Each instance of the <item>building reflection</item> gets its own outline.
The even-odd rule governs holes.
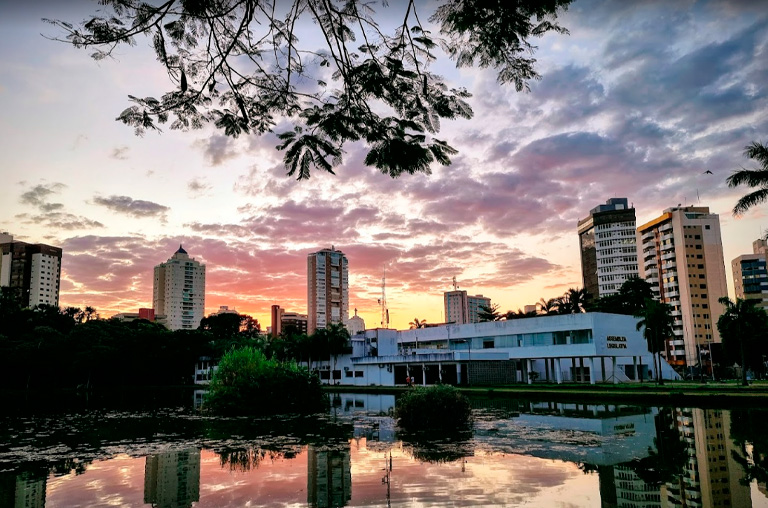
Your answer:
[[[46,499],[47,474],[37,474],[30,472],[12,472],[0,475],[0,506],[4,507],[25,508],[44,508]]]
[[[308,446],[307,502],[313,506],[320,508],[345,506],[351,499],[352,489],[351,458],[348,442],[343,448],[322,448],[312,445]]]
[[[146,456],[144,484],[144,502],[158,508],[190,508],[193,502],[199,501],[200,479],[200,449],[172,451]]]
[[[721,410],[676,408],[662,409],[657,421],[655,448],[648,460],[603,467],[599,467],[602,508],[662,508],[695,507],[707,508],[726,507],[752,508],[750,487],[740,482],[744,472],[734,458],[735,444],[728,436],[730,425],[730,412]]]

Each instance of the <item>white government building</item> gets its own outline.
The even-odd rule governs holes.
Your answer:
[[[636,329],[637,319],[631,316],[601,313],[584,313],[458,325],[446,325],[412,330],[372,329],[352,337],[352,354],[339,356],[320,363],[318,369],[322,381],[329,384],[394,386],[406,384],[407,377],[417,385],[445,384],[498,385],[539,381],[598,383],[639,382],[641,374],[646,381],[653,376],[654,363],[642,333]],[[676,379],[680,376],[662,359],[662,374],[665,379]]]

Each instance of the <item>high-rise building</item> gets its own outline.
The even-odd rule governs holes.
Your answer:
[[[636,239],[636,222],[635,209],[630,207],[626,198],[611,198],[607,202],[592,209],[589,216],[578,221],[583,285],[590,299],[602,297],[617,293],[621,286],[627,279],[638,276],[638,269]]]
[[[459,324],[476,323],[480,322],[478,315],[481,311],[480,307],[491,307],[491,299],[482,295],[469,296],[465,290],[444,291],[445,319],[446,323]]]
[[[283,334],[306,334],[307,330],[308,318],[306,314],[301,314],[294,312],[289,312],[277,305],[272,305],[271,310],[271,322],[270,333],[272,337],[277,337]]]
[[[13,237],[6,233],[0,233],[0,287],[7,287],[11,288],[21,306],[30,308],[43,304],[58,307],[61,269],[62,249],[43,244],[31,244],[19,241],[13,241]]]
[[[189,256],[180,244],[179,248],[167,262],[157,265],[154,270],[153,305],[156,314],[166,315],[166,325],[170,330],[185,329],[197,329],[204,315],[205,299],[205,266]]]
[[[330,324],[342,324],[347,321],[349,312],[348,285],[348,262],[345,254],[332,248],[308,254],[307,265],[308,333],[312,333],[319,328],[324,328]]]
[[[757,239],[753,244],[753,254],[742,255],[732,261],[732,266],[735,294],[736,298],[757,300],[757,305],[768,311],[768,272],[766,268],[766,251],[768,242],[764,239]]]
[[[674,320],[674,338],[667,342],[666,359],[672,366],[681,367],[697,365],[702,351],[708,349],[709,343],[721,341],[716,325],[723,308],[718,299],[727,294],[726,278],[719,219],[718,215],[710,212],[708,207],[670,207],[659,217],[639,227],[637,231],[638,250],[641,260],[640,267],[641,277],[651,284],[656,298],[672,306]]]

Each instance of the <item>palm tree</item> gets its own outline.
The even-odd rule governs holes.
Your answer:
[[[567,297],[569,305],[570,313],[581,313],[585,312],[585,306],[588,294],[585,288],[577,289],[573,288],[569,288],[563,297]]]
[[[674,318],[671,313],[673,308],[668,304],[652,299],[646,299],[645,308],[634,317],[639,318],[636,328],[638,331],[645,327],[644,335],[648,343],[648,347],[654,358],[654,364],[657,376],[657,382],[663,385],[663,376],[661,376],[661,365],[660,351],[665,347],[667,339],[673,335],[673,330]]]
[[[551,298],[548,300],[541,298],[537,304],[539,307],[539,312],[544,315],[553,314],[557,314],[557,299]]]
[[[758,168],[750,170],[742,168],[740,171],[735,171],[726,180],[729,187],[735,187],[742,184],[746,184],[749,187],[758,189],[742,197],[733,208],[733,215],[740,215],[746,212],[750,208],[768,199],[768,147],[758,142],[753,142],[752,144],[745,147],[744,156],[754,160],[760,164]]]
[[[755,339],[764,335],[768,329],[768,317],[763,309],[756,306],[757,300],[746,300],[738,298],[733,302],[727,297],[721,297],[718,301],[726,308],[719,318],[717,324],[719,333],[730,348],[737,341],[741,357],[742,385],[747,387],[747,348],[752,349],[755,344]]]
[[[501,316],[499,312],[499,307],[497,304],[493,304],[489,306],[481,305],[479,306],[478,319],[481,322],[497,321],[501,319]]]
[[[414,321],[413,321],[409,323],[410,327],[410,329],[417,329],[426,328],[427,324],[426,320],[421,320],[421,322],[418,318],[414,318]]]
[[[336,371],[337,359],[338,355],[343,353],[345,349],[349,346],[350,335],[343,323],[334,323],[326,326],[326,336],[329,354],[333,357],[333,371]]]

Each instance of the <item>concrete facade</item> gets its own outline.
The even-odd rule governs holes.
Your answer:
[[[689,207],[669,208],[659,217],[639,227],[637,231],[637,241],[641,259],[641,276],[652,285],[655,296],[661,301],[672,305],[675,322],[673,339],[668,341],[665,353],[670,364],[682,369],[699,364],[700,351],[707,348],[711,342],[721,342],[716,323],[723,310],[718,298],[728,295],[720,227],[719,216],[709,212],[709,207]]]
[[[480,306],[491,307],[491,299],[482,295],[468,295],[467,291],[463,290],[452,290],[444,293],[444,301],[445,319],[446,323],[460,324],[475,323],[479,322]]]
[[[348,261],[345,255],[332,247],[331,249],[325,249],[309,254],[307,260],[307,280],[308,324],[307,329],[308,333],[312,333],[319,328],[324,328],[330,324],[342,324],[346,322],[349,316],[348,275]]]
[[[176,252],[167,262],[157,265],[154,269],[153,306],[156,314],[166,315],[166,325],[170,330],[185,329],[197,329],[204,315],[205,301],[205,266],[189,256],[181,245]]]
[[[583,286],[586,290],[590,299],[602,297],[617,293],[623,283],[630,278],[638,276],[638,267],[636,237],[636,222],[635,209],[630,207],[626,198],[610,198],[605,205],[600,205],[592,209],[589,216],[579,221],[578,226]]]
[[[757,300],[757,305],[768,312],[768,276],[766,250],[766,242],[763,238],[753,242],[753,254],[748,254],[740,256],[732,261],[732,269],[734,284],[734,289],[735,297],[743,299]]]
[[[8,287],[12,289],[22,307],[32,308],[41,305],[59,306],[59,294],[62,256],[63,252],[61,248],[51,246],[43,244],[30,244],[25,242],[13,241],[13,237],[4,232],[0,238],[0,283],[0,287]]]

